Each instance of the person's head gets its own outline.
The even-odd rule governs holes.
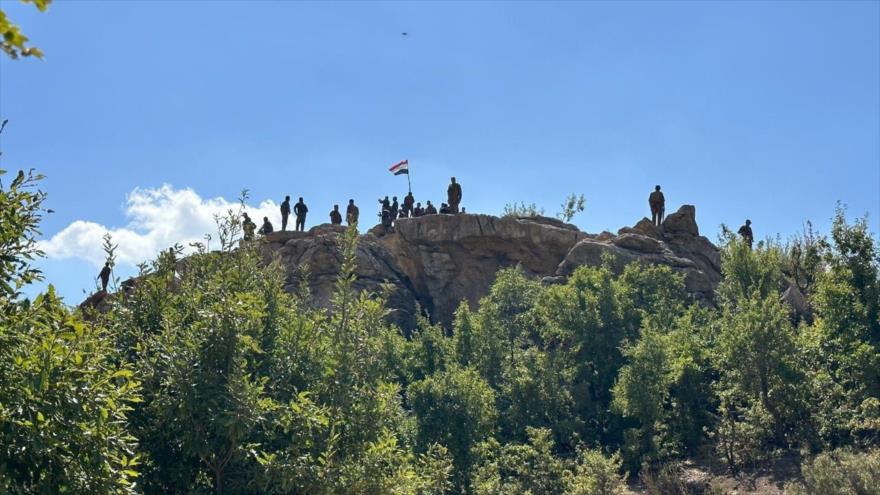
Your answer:
[[[334,211],[338,210],[339,209],[339,205],[338,204],[334,204]]]
[[[655,191],[659,191],[661,190],[661,186],[660,185],[656,185],[655,187]]]
[[[349,202],[350,205],[353,205],[354,204],[354,200],[352,199],[350,199]]]
[[[290,200],[290,196],[288,195],[286,196],[285,197],[285,201],[289,201]]]
[[[397,197],[395,196],[392,197],[393,201],[397,201]]]
[[[301,197],[299,197],[299,202],[303,202],[303,198]]]
[[[267,223],[269,222],[268,217],[264,217],[264,222]]]
[[[456,182],[456,178],[455,177],[451,177],[451,182],[454,183]]]
[[[433,204],[431,202],[429,199],[427,202],[427,206],[428,204],[429,206]]]
[[[243,213],[243,216],[245,220],[250,220],[250,219],[247,213]]]
[[[106,261],[104,266],[107,267],[111,266],[110,265],[110,262],[108,261]]]
[[[417,202],[416,205],[417,207],[421,207],[421,203],[419,202]]]
[[[746,219],[745,223],[748,227],[749,226],[751,225],[751,221],[750,219]]]

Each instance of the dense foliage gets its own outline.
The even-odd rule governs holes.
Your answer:
[[[608,267],[581,267],[563,284],[544,286],[515,268],[500,271],[490,292],[474,309],[462,303],[450,330],[421,319],[416,329],[399,329],[386,323],[385,294],[363,294],[353,289],[357,236],[353,229],[339,239],[344,268],[325,309],[308,306],[307,283],[293,293],[284,290],[286,274],[276,261],[263,259],[257,243],[241,243],[238,211],[218,220],[220,234],[183,259],[175,248],[144,265],[135,283],[122,285],[104,313],[71,311],[50,291],[29,301],[20,294],[21,287],[40,276],[30,266],[42,198],[31,177],[21,174],[1,191],[0,235],[0,493],[446,494],[623,494],[625,476],[656,472],[668,462],[710,452],[733,471],[759,465],[780,452],[827,453],[806,464],[804,483],[790,486],[793,493],[820,493],[827,484],[872,483],[868,475],[851,476],[854,469],[876,473],[880,420],[880,258],[865,219],[850,224],[840,209],[828,239],[809,232],[785,245],[759,243],[754,250],[731,235],[724,239],[722,253],[724,276],[713,305],[698,304],[687,295],[681,277],[669,268],[633,264],[617,275]],[[793,311],[790,286],[803,293],[810,311]]]

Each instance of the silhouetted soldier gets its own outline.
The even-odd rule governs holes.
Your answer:
[[[385,198],[377,201],[381,204],[380,211],[386,209],[390,211],[391,205],[390,201],[387,195]]]
[[[413,210],[413,217],[419,217],[424,215],[426,211],[422,207],[420,202],[418,202]]]
[[[300,231],[304,231],[304,227],[307,213],[308,209],[304,202],[302,197],[300,197],[298,202],[294,207],[294,212],[296,216],[296,230]]]
[[[448,197],[448,207],[451,213],[458,213],[460,204],[462,197],[462,190],[460,184],[456,183],[455,177],[451,177],[451,183],[448,187],[447,193]]]
[[[347,208],[346,214],[347,224],[350,225],[358,223],[359,213],[359,208],[355,204],[353,199],[350,199]]]
[[[439,213],[442,214],[450,214],[451,212],[450,208],[449,207],[446,203],[441,203],[441,208],[440,206]]]
[[[401,217],[409,217],[414,216],[414,207],[415,201],[413,196],[411,192],[408,192],[403,201]]]
[[[106,262],[99,275],[100,280],[102,285],[102,291],[106,291],[110,279],[111,271],[110,262]]]
[[[330,219],[332,225],[341,225],[342,221],[342,217],[339,208],[338,204],[334,205],[334,209],[330,213]]]
[[[250,241],[254,239],[254,233],[256,229],[256,225],[250,218],[247,213],[243,213],[244,220],[243,221],[242,226],[244,233],[244,240]]]
[[[748,218],[743,225],[739,228],[738,233],[743,239],[747,244],[750,249],[752,248],[753,240],[753,234],[752,230],[750,226],[751,222]]]
[[[466,209],[463,207],[462,206],[460,213],[462,214],[466,214]]]
[[[398,201],[396,196],[393,196],[393,201],[390,207],[390,212],[392,221],[396,220],[398,217],[399,210],[399,206]]]
[[[426,215],[430,215],[437,214],[437,211],[435,207],[431,202],[429,199],[425,208],[424,214]]]
[[[650,194],[649,199],[649,204],[652,215],[652,221],[655,225],[660,226],[663,220],[665,209],[665,199],[659,184],[655,186],[655,191]]]
[[[391,210],[383,207],[381,213],[381,224],[385,233],[388,233],[391,229],[392,225]]]
[[[290,196],[288,195],[282,203],[280,207],[281,214],[282,220],[282,231],[285,231],[288,222],[288,218],[291,212],[290,203]]]
[[[264,221],[258,232],[258,233],[262,235],[266,235],[273,232],[274,230],[273,226],[269,220],[268,221],[268,217],[264,217]]]

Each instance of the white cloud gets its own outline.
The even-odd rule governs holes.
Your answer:
[[[238,203],[221,198],[204,199],[191,189],[175,189],[168,184],[156,189],[135,189],[127,196],[124,211],[128,222],[124,227],[112,228],[86,220],[76,220],[49,239],[40,241],[40,247],[50,259],[63,259],[76,258],[85,260],[97,266],[103,265],[104,259],[102,244],[104,234],[109,233],[119,246],[116,252],[118,262],[134,265],[153,258],[158,252],[178,243],[188,247],[189,242],[202,241],[205,234],[216,234],[215,215],[224,215],[229,209],[238,210]],[[256,224],[260,224],[265,215],[275,224],[279,213],[278,205],[272,201],[264,201],[257,207],[247,206],[246,210]]]

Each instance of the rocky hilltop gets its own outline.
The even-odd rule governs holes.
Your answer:
[[[699,235],[694,206],[686,205],[667,217],[659,229],[646,217],[632,227],[624,227],[615,234],[605,232],[596,235],[582,232],[574,226],[546,217],[501,218],[480,214],[440,215],[398,219],[392,232],[384,233],[379,226],[360,236],[357,254],[357,288],[377,292],[387,283],[393,287],[388,300],[393,320],[405,328],[411,328],[419,305],[436,323],[449,324],[461,300],[474,304],[487,293],[499,269],[519,265],[527,274],[551,283],[562,281],[580,265],[601,265],[605,253],[613,256],[613,268],[619,272],[627,264],[635,261],[669,266],[683,275],[688,290],[696,299],[711,300],[715,288],[721,279],[719,251],[706,237]],[[267,260],[277,256],[287,272],[288,289],[292,291],[299,285],[305,271],[315,304],[327,304],[341,265],[339,241],[343,228],[324,223],[306,232],[275,232],[264,237],[263,253]]]

